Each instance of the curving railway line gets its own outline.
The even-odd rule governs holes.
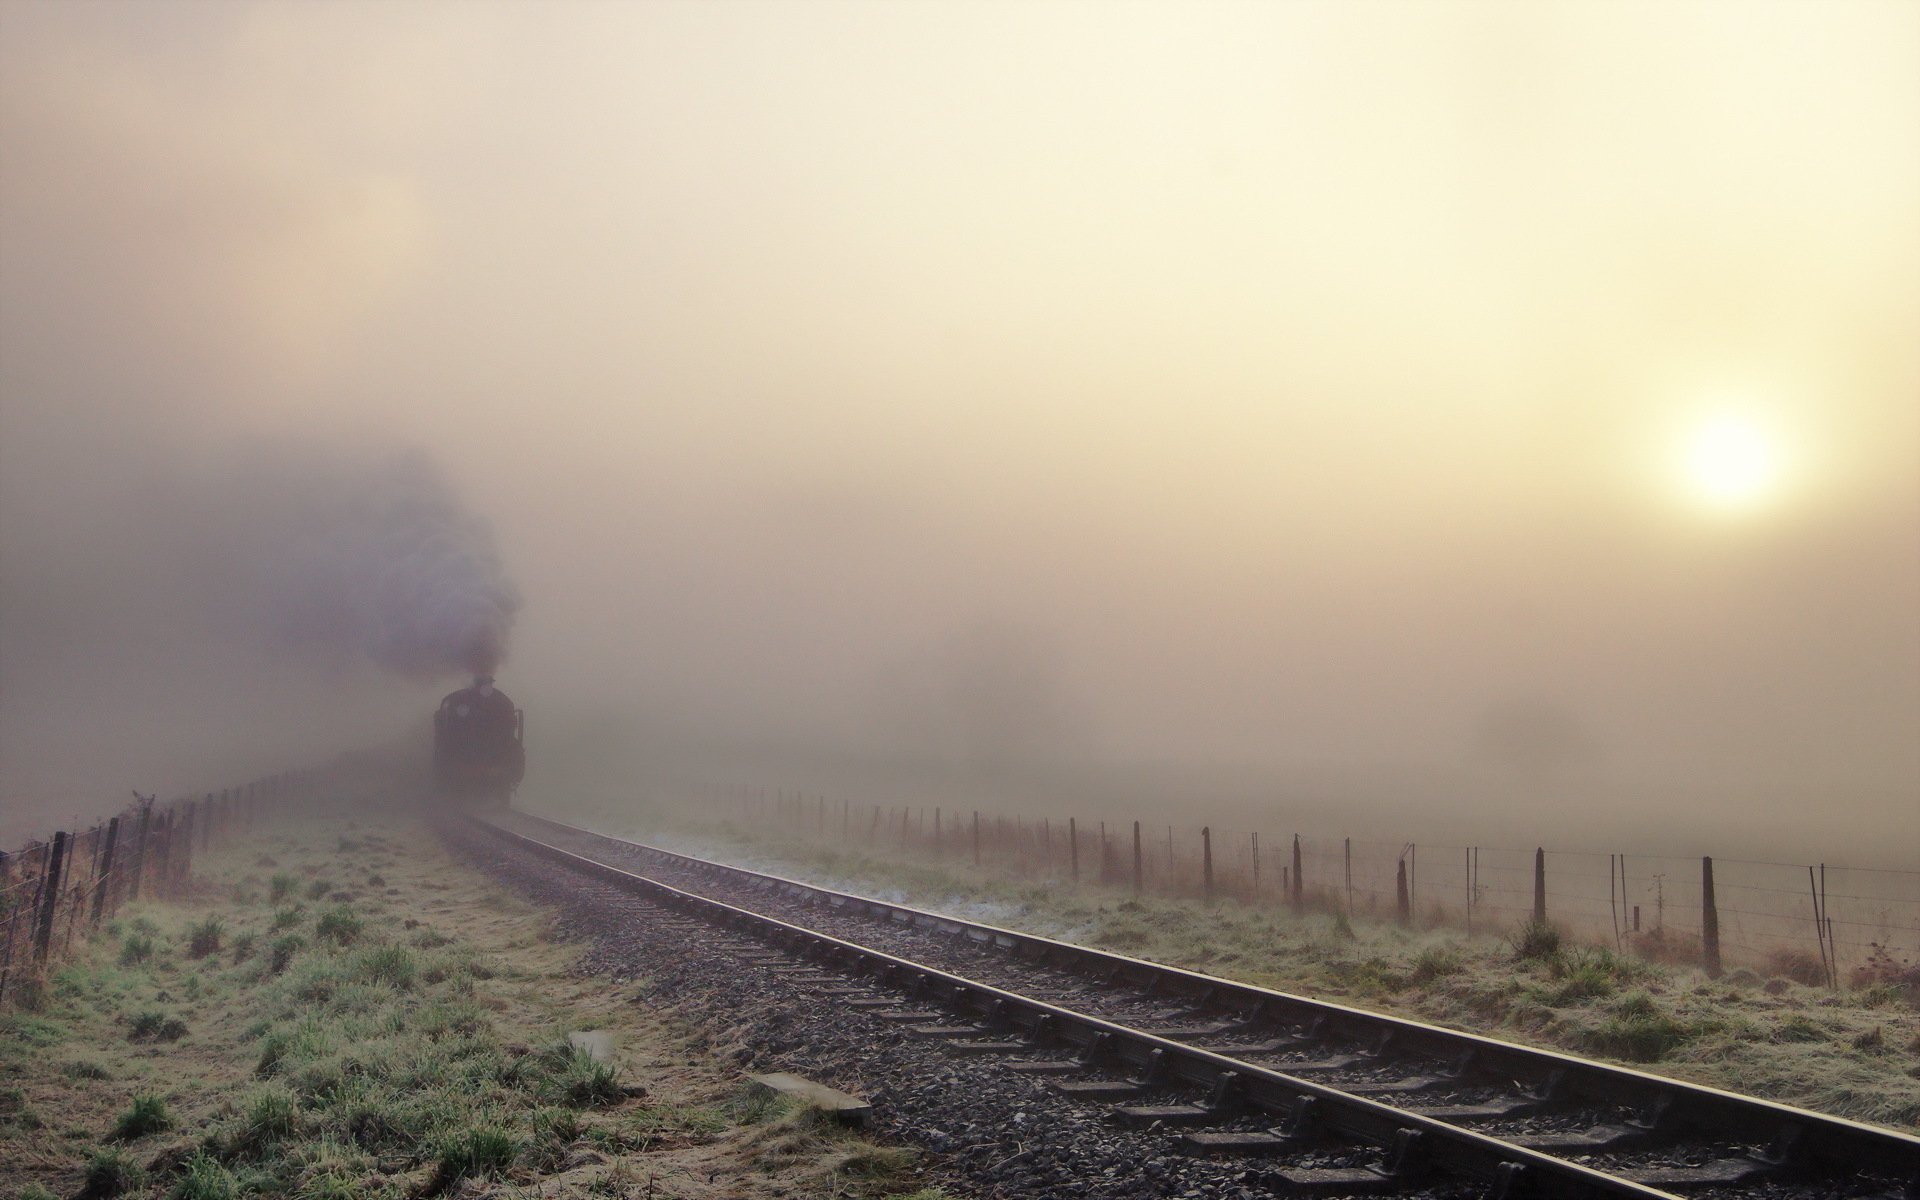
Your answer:
[[[638,898],[673,918],[715,927],[736,953],[855,1019],[887,1023],[935,1045],[973,1069],[1036,1077],[1067,1102],[1098,1107],[1105,1125],[1133,1128],[1176,1155],[1247,1160],[1260,1194],[1485,1196],[1491,1199],[1694,1196],[1722,1200],[1811,1200],[1835,1197],[1920,1198],[1920,1137],[1637,1071],[1290,994],[699,859],[515,812],[478,825],[495,839]]]

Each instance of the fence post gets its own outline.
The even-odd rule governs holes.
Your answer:
[[[151,805],[143,804],[140,811],[135,837],[133,867],[125,899],[137,900],[140,894],[146,859],[148,854],[150,825],[151,821]]]
[[[110,819],[106,831],[104,844],[95,884],[95,891],[91,907],[90,922],[96,926],[101,918],[107,892],[111,882],[120,818],[116,816]]]
[[[1352,918],[1354,914],[1351,843],[1351,837],[1344,839],[1344,881],[1348,903],[1347,915]]]
[[[1534,893],[1532,919],[1535,924],[1544,924],[1546,920],[1546,889],[1544,855],[1544,849],[1536,847],[1534,874]]]
[[[153,861],[146,880],[150,895],[157,899],[167,896],[170,877],[170,864],[174,847],[174,834],[178,811],[170,809],[156,817],[150,830],[153,849]]]
[[[1399,858],[1396,865],[1396,913],[1398,922],[1403,926],[1408,925],[1411,918],[1406,859]]]
[[[1701,932],[1704,966],[1709,977],[1718,978],[1722,973],[1722,965],[1712,857],[1702,856],[1702,903]]]
[[[1080,877],[1079,860],[1077,841],[1077,818],[1069,817],[1070,875],[1073,882],[1077,883]]]
[[[177,892],[190,876],[195,834],[201,806],[193,802],[189,802],[181,819],[181,827],[179,831],[179,853],[177,862],[170,852],[169,861],[170,886]]]
[[[1133,822],[1133,891],[1137,895],[1143,891],[1143,859],[1141,823],[1137,820]]]
[[[50,856],[44,879],[40,910],[38,914],[35,941],[35,961],[44,961],[49,953],[55,914],[59,901],[63,868],[72,840],[67,832],[56,832],[50,850]]]
[[[1473,933],[1473,892],[1472,869],[1472,848],[1465,848],[1463,856],[1463,878],[1465,885],[1465,902],[1464,909],[1467,935],[1470,940]],[[1611,885],[1611,867],[1610,869],[1610,887]]]
[[[1292,849],[1292,860],[1290,882],[1290,897],[1292,906],[1297,915],[1304,910],[1304,894],[1302,874],[1302,850],[1300,836],[1296,833],[1293,838]]]
[[[1214,899],[1214,881],[1210,826],[1202,826],[1203,892],[1206,900],[1210,902]]]

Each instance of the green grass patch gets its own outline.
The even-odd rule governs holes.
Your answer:
[[[221,950],[222,937],[225,927],[224,923],[218,916],[210,916],[195,925],[189,930],[188,945],[188,957],[198,961]]]
[[[146,1180],[146,1171],[130,1153],[120,1148],[99,1148],[90,1153],[83,1170],[83,1181],[86,1195],[90,1197],[117,1197],[142,1186]]]
[[[171,1042],[183,1037],[189,1029],[183,1020],[159,1010],[148,1009],[136,1014],[128,1020],[128,1040],[158,1042]]]
[[[151,1094],[143,1094],[135,1097],[131,1105],[118,1119],[111,1135],[114,1140],[129,1141],[172,1128],[173,1120],[162,1097]]]
[[[123,941],[118,961],[123,968],[144,964],[153,959],[155,947],[152,935],[145,933],[131,933]]]
[[[315,920],[315,940],[344,946],[353,944],[360,936],[364,928],[364,922],[347,905],[336,905],[324,912]]]

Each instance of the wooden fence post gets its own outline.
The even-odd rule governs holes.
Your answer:
[[[1400,858],[1396,865],[1396,913],[1398,922],[1403,926],[1410,924],[1410,900],[1408,888],[1407,868],[1406,859]]]
[[[1701,932],[1704,967],[1710,978],[1719,978],[1722,972],[1721,952],[1712,858],[1708,856],[1702,856],[1702,901]]]
[[[1137,820],[1133,822],[1133,891],[1137,895],[1143,891],[1143,859],[1141,823]]]
[[[1544,924],[1547,918],[1546,901],[1546,884],[1544,854],[1544,849],[1536,847],[1534,878],[1534,893],[1532,919],[1535,924]]]
[[[128,900],[138,899],[140,893],[149,844],[151,813],[151,805],[142,805],[135,833],[133,865],[128,888],[124,894]]]
[[[1214,898],[1214,881],[1210,826],[1203,826],[1201,833],[1202,840],[1203,892],[1205,899],[1210,903]]]
[[[1302,873],[1302,849],[1300,837],[1297,833],[1293,836],[1290,885],[1291,891],[1290,895],[1292,907],[1297,914],[1304,911],[1304,893]]]
[[[1348,903],[1347,915],[1351,918],[1354,914],[1351,843],[1351,837],[1344,839],[1344,881]]]
[[[97,925],[101,917],[107,892],[111,882],[116,846],[121,819],[117,816],[110,819],[106,831],[103,849],[98,869],[90,915],[91,924]]]
[[[56,909],[59,902],[63,870],[71,842],[70,834],[56,831],[50,850],[50,856],[43,881],[40,910],[37,915],[35,942],[35,961],[44,961],[49,953]]]
[[[177,891],[190,876],[192,858],[194,851],[194,837],[201,807],[198,803],[190,802],[186,805],[179,834],[179,854],[176,862],[170,854],[170,885]]]

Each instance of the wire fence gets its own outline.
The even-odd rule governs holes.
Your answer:
[[[1711,975],[1742,968],[1832,987],[1920,979],[1920,872],[1722,858],[1639,855],[1578,850],[1395,843],[1210,826],[1108,821],[920,806],[858,805],[813,794],[725,786],[704,790],[703,801],[736,812],[745,824],[835,845],[973,865],[1019,879],[1092,883],[1164,897],[1217,899],[1391,921],[1413,928],[1458,927],[1470,934],[1505,935],[1535,921],[1657,961],[1702,965]]]
[[[163,801],[141,796],[123,812],[76,834],[61,830],[45,841],[33,841],[13,852],[0,851],[0,1007],[41,987],[49,963],[68,954],[74,943],[114,916],[123,904],[139,898],[169,898],[182,894],[189,881],[194,853],[251,827],[267,804],[309,783],[313,772],[288,772],[195,799]]]

